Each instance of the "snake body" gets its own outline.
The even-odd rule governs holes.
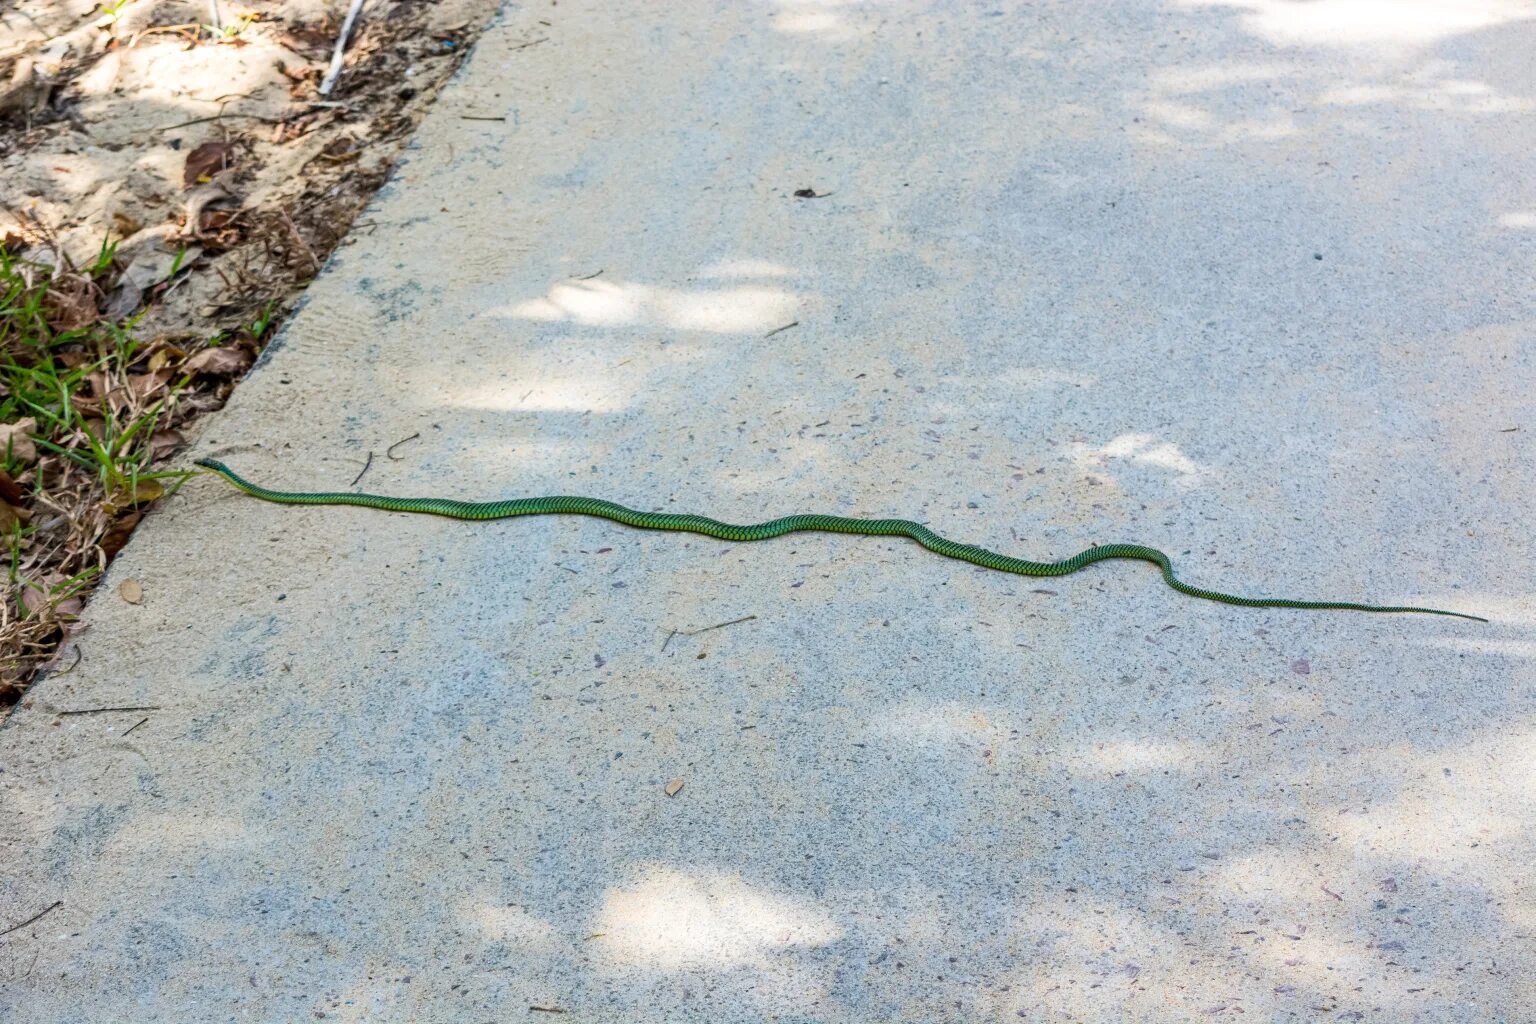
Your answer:
[[[1383,613],[1417,613],[1456,617],[1482,622],[1488,620],[1465,613],[1423,607],[1376,605],[1350,602],[1238,596],[1196,587],[1177,578],[1168,555],[1155,548],[1132,544],[1111,544],[1093,547],[1054,563],[1031,561],[952,541],[913,521],[898,519],[865,519],[813,514],[792,515],[750,525],[736,525],[697,515],[638,511],[606,500],[574,496],[551,496],[487,502],[468,502],[438,498],[400,498],[352,492],[293,492],[272,490],[247,481],[218,460],[199,459],[196,465],[209,469],[246,494],[270,502],[289,505],[345,505],[480,521],[531,515],[590,515],[638,528],[696,533],[730,542],[762,541],[792,533],[809,531],[872,536],[903,536],[938,554],[991,569],[1030,577],[1057,577],[1071,574],[1097,562],[1114,559],[1138,560],[1156,564],[1169,587],[1189,596],[1245,607],[1359,611]]]

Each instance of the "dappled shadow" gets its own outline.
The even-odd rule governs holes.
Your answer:
[[[422,152],[277,355],[335,371],[335,387],[295,394],[258,374],[235,422],[250,427],[295,404],[312,415],[293,445],[245,455],[262,483],[345,488],[365,453],[422,435],[369,468],[370,490],[485,499],[565,492],[746,521],[802,510],[921,519],[949,537],[1039,559],[1119,540],[1163,546],[1197,586],[1303,598],[1407,600],[1489,614],[1494,624],[1232,608],[1173,594],[1148,566],[1113,562],[1055,581],[989,573],[889,539],[802,535],[753,546],[561,518],[470,524],[333,509],[259,509],[210,485],[184,495],[223,565],[258,565],[272,592],[243,586],[235,611],[191,593],[209,639],[166,671],[183,696],[159,741],[216,768],[123,780],[61,757],[49,827],[82,848],[92,805],[131,802],[142,784],[190,821],[220,806],[206,840],[164,846],[182,885],[259,876],[261,891],[178,911],[137,976],[193,975],[246,992],[253,937],[284,942],[262,991],[332,1010],[312,989],[381,1013],[537,1007],[622,1019],[1177,1020],[1215,1018],[1466,1021],[1519,1014],[1530,988],[1517,974],[1533,924],[1521,872],[1532,857],[1533,600],[1527,562],[1529,376],[1525,153],[1507,139],[1532,93],[1500,70],[1498,32],[1529,33],[1494,5],[1348,61],[1293,26],[1370,4],[1031,7],[1010,22],[937,8],[782,5],[769,24],[734,9],[697,22],[720,56],[584,107],[590,67],[551,57],[527,116],[574,127],[560,143],[502,142],[525,163],[530,196],[469,204],[487,237],[513,240],[465,277],[409,251],[452,252],[466,227],[430,215],[483,161]],[[770,74],[825,44],[843,48],[825,76],[878,98],[841,108],[821,83]],[[132,941],[136,909],[92,919],[82,960]],[[106,863],[144,864],[147,834],[101,819]],[[63,752],[89,734],[35,716],[24,742]],[[645,36],[618,13],[589,26],[625,55]],[[656,76],[658,60],[594,62],[605,74]],[[96,883],[99,861],[61,851],[71,881]],[[660,166],[680,180],[661,195],[631,186]],[[725,131],[734,163],[695,161]],[[159,686],[119,671],[125,702]],[[274,558],[273,536],[299,552],[303,572]],[[148,905],[173,888],[155,874]]]

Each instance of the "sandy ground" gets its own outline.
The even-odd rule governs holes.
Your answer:
[[[323,98],[313,88],[328,64],[346,5],[318,0],[219,6],[230,41],[214,44],[199,28],[209,22],[208,3],[189,0],[131,0],[113,15],[84,0],[20,4],[0,15],[0,66],[12,82],[0,103],[9,130],[0,149],[0,177],[11,222],[5,228],[29,241],[28,255],[54,262],[89,263],[105,242],[114,243],[140,292],[167,281],[172,266],[189,271],[176,277],[177,290],[197,293],[158,302],[142,330],[216,330],[231,313],[246,314],[250,291],[263,301],[288,298],[272,279],[286,268],[305,281],[344,230],[394,162],[393,138],[409,133],[415,113],[458,60],[456,51],[492,6],[482,0],[423,5],[372,3],[355,27],[349,50],[352,67]],[[293,267],[272,266],[249,251],[241,259],[215,260],[252,233],[269,234]],[[208,143],[229,145],[228,156],[192,183],[186,179],[188,154]],[[224,234],[199,224],[199,213],[217,209],[248,214]],[[256,223],[257,215],[286,216],[298,238]],[[324,202],[344,192],[353,203]]]
[[[760,1021],[1530,1020],[1536,903],[1536,606],[1530,590],[1536,231],[1531,10],[1511,3],[1406,3],[1390,18],[1356,0],[996,5],[561,3],[506,10],[435,107],[367,221],[197,447],[274,486],[390,493],[485,498],[570,492],[742,521],[799,510],[919,518],[950,536],[1040,558],[1121,539],[1166,547],[1192,582],[1244,592],[1424,603],[1488,615],[1494,622],[1246,610],[1183,598],[1128,563],[1047,582],[986,573],[895,542],[817,536],[740,546],[566,518],[470,524],[344,509],[276,509],[200,479],[142,527],[111,572],[142,583],[142,603],[95,602],[74,671],[44,679],[2,729],[1,1015],[22,1019],[511,1019]]]
[[[0,527],[30,524],[0,594],[0,714],[10,707],[73,627],[71,616],[155,497],[85,471],[60,452],[121,431],[152,407],[155,425],[138,433],[146,453],[123,449],[119,461],[143,472],[166,471],[203,413],[219,407],[323,263],[354,227],[359,212],[389,172],[402,146],[495,7],[494,0],[371,1],[352,24],[339,65],[332,64],[348,4],[316,1],[243,5],[223,0],[131,0],[104,5],[29,1],[0,8],[0,255],[4,260],[0,412],[5,428],[38,433],[43,450],[0,468]],[[83,421],[49,419],[16,395],[52,392],[23,375],[40,360],[91,371],[70,398]],[[35,294],[45,293],[40,320],[11,331]]]

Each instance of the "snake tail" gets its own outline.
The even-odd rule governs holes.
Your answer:
[[[607,519],[630,527],[695,533],[730,542],[753,542],[806,531],[859,535],[906,537],[937,554],[998,571],[1031,577],[1066,577],[1096,562],[1114,559],[1137,560],[1154,564],[1170,588],[1190,596],[1241,607],[1427,614],[1487,622],[1485,618],[1461,612],[1423,607],[1233,595],[1194,586],[1177,578],[1168,555],[1155,548],[1132,544],[1112,544],[1093,547],[1063,560],[1050,562],[1030,561],[949,540],[918,523],[900,519],[864,519],[814,514],[792,515],[750,525],[729,524],[699,515],[643,512],[601,499],[573,496],[551,496],[487,502],[468,502],[438,498],[400,498],[353,492],[293,492],[273,490],[247,481],[221,462],[211,459],[198,459],[195,464],[214,472],[243,493],[269,502],[288,505],[343,505],[481,521],[529,515],[584,515]]]

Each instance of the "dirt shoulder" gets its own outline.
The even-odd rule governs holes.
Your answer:
[[[498,6],[495,0],[371,0],[356,11],[337,72],[327,82],[351,3],[139,0],[103,5],[76,0],[30,0],[0,14],[0,354],[0,519],[11,565],[0,613],[0,704],[15,703],[38,668],[52,658],[99,575],[149,507],[175,489],[182,476],[166,468],[202,414],[220,406],[330,253],[342,243],[390,169],[417,122]]]

